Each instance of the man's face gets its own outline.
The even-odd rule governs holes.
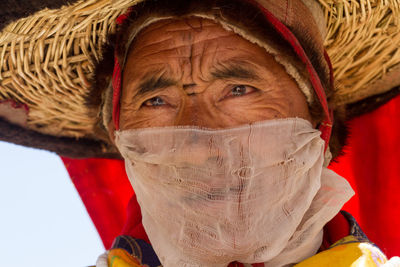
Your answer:
[[[211,128],[225,128],[265,120],[290,117],[299,117],[311,121],[306,100],[296,83],[279,63],[261,47],[250,42],[210,20],[198,18],[190,18],[183,20],[166,20],[155,23],[144,29],[136,38],[129,52],[124,70],[121,102],[120,129],[127,129],[166,126],[189,125]]]

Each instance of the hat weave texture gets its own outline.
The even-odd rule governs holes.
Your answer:
[[[345,0],[319,0],[324,10],[327,27],[327,33],[324,45],[330,57],[334,71],[335,81],[337,85],[336,97],[335,101],[337,106],[355,102],[370,96],[383,93],[400,84],[399,66],[400,60],[400,2],[395,0],[367,0],[363,1]]]
[[[99,61],[101,48],[106,39],[108,34],[115,31],[115,21],[118,16],[126,11],[128,7],[137,2],[129,0],[110,1],[106,0],[100,1],[90,0],[81,2],[55,10],[43,10],[27,18],[21,19],[7,26],[0,35],[0,101],[10,99],[27,104],[29,108],[28,127],[44,133],[59,136],[79,137],[90,136],[96,121],[96,113],[88,108],[85,103],[85,99],[91,87],[89,81],[93,73],[95,62]]]

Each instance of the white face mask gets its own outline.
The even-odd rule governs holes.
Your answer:
[[[245,263],[265,263],[269,266],[283,266],[298,262],[316,253],[321,243],[323,226],[338,213],[341,207],[354,193],[344,179],[323,167],[324,144],[319,132],[306,120],[295,118],[266,121],[234,128],[218,130],[207,130],[194,127],[170,127],[129,130],[116,132],[116,143],[125,160],[126,170],[141,207],[144,228],[163,266],[226,266],[233,261]]]

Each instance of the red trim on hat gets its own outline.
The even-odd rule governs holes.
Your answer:
[[[324,58],[326,61],[329,68],[330,74],[330,83],[333,89],[334,85],[334,76],[333,67],[328,54],[326,50],[324,50]]]
[[[116,55],[114,55],[114,67],[112,83],[113,89],[113,101],[112,99],[113,108],[112,117],[115,127],[116,130],[119,130],[119,124],[120,110],[121,80],[121,69]]]
[[[120,107],[121,87],[121,68],[118,59],[117,54],[115,51],[114,58],[114,67],[112,80],[113,94],[112,105],[113,103],[112,118],[113,122],[116,130],[119,130]],[[117,17],[116,22],[119,26],[120,25],[126,20],[133,9],[132,8],[128,8],[127,12]]]
[[[125,13],[118,16],[116,20],[116,23],[119,25],[123,24],[124,22],[129,16],[133,10],[133,7],[129,7]]]

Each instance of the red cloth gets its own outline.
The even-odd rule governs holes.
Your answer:
[[[74,159],[62,158],[62,159],[79,194],[106,248],[109,249],[115,237],[121,234],[121,230],[125,224],[127,216],[126,210],[127,205],[133,194],[133,191],[125,172],[123,161],[106,159]]]
[[[356,218],[365,233],[371,241],[377,244],[388,257],[400,255],[400,161],[399,157],[400,145],[400,95],[388,103],[373,112],[354,119],[350,124],[350,135],[349,144],[345,150],[346,154],[338,159],[338,163],[331,164],[331,168],[350,182],[357,194],[343,208],[348,211]]]
[[[385,105],[373,112],[355,119],[349,124],[351,132],[349,143],[345,150],[346,154],[338,159],[339,163],[333,163],[331,168],[341,175],[347,178],[356,192],[355,196],[345,205],[344,209],[350,212],[357,220],[367,236],[381,248],[389,257],[400,254],[400,199],[398,195],[400,191],[400,163],[397,151],[400,149],[400,95]],[[127,178],[121,161],[104,159],[88,159],[80,160],[63,158],[64,163],[101,237],[106,248],[109,248],[115,236],[122,234],[128,234],[134,237],[148,240],[141,223],[140,210],[135,197],[131,199],[133,192]]]

